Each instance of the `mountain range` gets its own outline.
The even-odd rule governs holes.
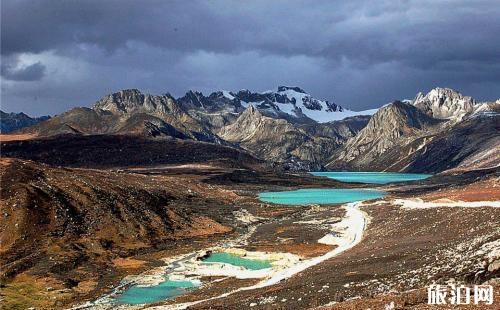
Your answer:
[[[299,87],[279,86],[276,90],[259,93],[243,90],[236,92],[218,91],[206,96],[196,91],[190,91],[180,98],[174,98],[171,94],[157,95],[145,94],[135,89],[123,90],[103,97],[90,108],[75,108],[23,129],[18,132],[40,137],[55,136],[63,134],[80,135],[126,135],[159,140],[189,140],[210,143],[242,150],[258,158],[291,170],[312,170],[329,169],[398,171],[413,172],[435,172],[464,167],[484,168],[500,164],[500,160],[497,150],[500,145],[499,130],[499,118],[500,102],[479,102],[450,88],[435,88],[426,94],[418,93],[413,100],[394,101],[378,109],[355,112],[329,101],[314,98]]]
[[[24,113],[6,113],[0,110],[0,133],[8,133],[30,126],[34,125],[38,123],[46,120],[50,118],[50,116],[32,117],[29,116]]]
[[[430,91],[427,95],[417,94],[414,100],[407,102],[397,101],[385,106],[375,113],[365,128],[336,151],[327,165],[329,169],[363,170],[370,169],[382,171],[428,172],[437,172],[455,168],[484,168],[496,166],[500,163],[499,149],[500,145],[500,101],[479,103],[470,97],[465,97],[459,93],[450,89],[437,88]]]

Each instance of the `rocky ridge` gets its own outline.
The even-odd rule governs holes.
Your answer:
[[[364,127],[370,117],[354,117],[341,121],[319,124],[300,125],[291,123],[284,119],[278,119],[266,116],[251,104],[247,108],[235,122],[222,128],[218,133],[220,137],[227,141],[237,144],[243,148],[248,150],[260,158],[264,158],[290,165],[300,165],[308,170],[322,169],[321,164],[333,153],[336,148],[342,144],[349,138],[355,136],[358,131]]]
[[[75,108],[56,116],[48,121],[25,129],[22,132],[44,136],[64,134],[93,135],[99,134],[131,135],[151,138],[193,140],[227,145],[247,150],[262,159],[286,165],[292,169],[310,167],[320,170],[325,159],[330,157],[334,149],[354,135],[365,125],[369,118],[360,116],[352,119],[347,118],[341,122],[318,122],[307,116],[323,114],[322,120],[329,118],[334,119],[361,113],[349,111],[331,102],[315,99],[297,87],[279,86],[276,92],[253,93],[247,90],[242,90],[236,93],[220,91],[205,96],[200,92],[190,91],[184,96],[176,99],[169,94],[161,95],[145,94],[135,89],[124,90],[105,96],[96,102],[92,108]],[[252,131],[252,138],[248,137]]]
[[[425,95],[419,93],[413,101],[407,102],[396,101],[380,109],[371,119],[367,126],[334,153],[327,167],[331,169],[365,170],[369,169],[387,171],[422,172],[437,172],[460,167],[488,168],[500,165],[500,158],[491,155],[498,153],[500,142],[498,136],[500,119],[498,102],[478,102],[453,90],[445,88],[435,88]]]

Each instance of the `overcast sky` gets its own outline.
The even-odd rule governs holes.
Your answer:
[[[203,91],[248,89],[261,92],[282,85],[300,86],[316,98],[331,100],[343,106],[358,110],[379,106],[395,99],[413,98],[418,91],[428,91],[435,86],[450,87],[481,100],[498,99],[500,95],[500,8],[499,0],[481,1],[395,1],[289,1],[113,1],[107,0],[89,1],[31,1],[1,0],[1,86],[2,111],[22,111],[35,115],[59,113],[75,106],[89,106],[103,95],[126,88],[135,88],[154,94],[170,93],[179,97],[190,89]]]

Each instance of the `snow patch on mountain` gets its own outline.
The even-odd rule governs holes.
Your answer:
[[[277,93],[286,96],[292,101],[292,105],[300,110],[307,117],[317,122],[322,123],[345,119],[343,118],[359,115],[372,115],[378,111],[378,109],[373,109],[362,111],[353,111],[342,107],[332,102],[316,99],[301,90],[297,90],[297,88],[291,88],[281,86],[283,87],[278,87]],[[293,111],[297,117],[295,110],[293,110]],[[293,114],[288,112],[286,113]]]
[[[294,118],[302,119],[306,118],[320,123],[324,123],[332,121],[341,120],[347,117],[359,115],[372,115],[379,109],[373,109],[362,111],[354,111],[346,109],[332,102],[325,100],[320,100],[314,98],[299,87],[280,86],[276,89],[260,93],[251,93],[247,90],[243,90],[234,96],[240,99],[241,105],[245,107],[250,103],[254,104],[259,110],[263,110],[277,115],[284,113]],[[241,99],[243,98],[253,98],[249,100]]]
[[[224,97],[225,97],[231,100],[234,100],[235,98],[231,93],[225,90],[222,91]]]
[[[486,102],[478,103],[474,108],[472,112],[468,117],[469,118],[484,117],[494,117],[500,114],[498,111],[500,110],[500,101],[498,100],[495,102]]]

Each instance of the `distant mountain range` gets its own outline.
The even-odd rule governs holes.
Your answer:
[[[490,150],[499,150],[499,111],[500,101],[482,103],[448,88],[435,88],[426,94],[418,93],[413,100],[396,101],[377,109],[357,112],[346,109],[330,101],[316,99],[298,87],[279,86],[276,90],[259,93],[243,90],[237,92],[219,91],[206,96],[200,92],[192,91],[177,99],[169,94],[161,95],[144,94],[136,89],[125,90],[105,96],[94,104],[92,108],[76,108],[19,131],[43,137],[64,134],[89,135],[129,135],[152,139],[175,139],[207,142],[242,149],[259,158],[293,170],[341,169],[358,170],[417,171],[435,172],[460,167],[487,167],[500,163],[499,152],[492,154]]]
[[[50,116],[32,117],[29,116],[24,113],[6,113],[0,110],[0,133],[8,133],[27,127],[31,126],[46,120],[50,118]]]

